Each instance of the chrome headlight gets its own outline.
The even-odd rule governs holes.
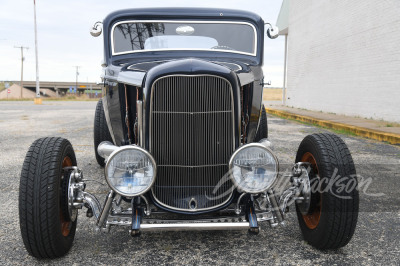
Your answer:
[[[125,146],[112,152],[107,161],[105,168],[106,181],[111,188],[120,195],[131,197],[140,195],[148,191],[154,183],[156,175],[156,164],[152,156],[145,150],[137,146]]]
[[[239,148],[231,157],[229,165],[231,174],[230,175],[233,182],[239,190],[249,193],[260,193],[265,191],[271,187],[277,176],[279,171],[278,161],[277,159],[270,149],[259,143],[251,143]]]

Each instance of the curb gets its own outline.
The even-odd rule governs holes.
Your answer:
[[[400,144],[400,135],[361,127],[354,126],[347,124],[318,119],[313,117],[305,116],[292,113],[280,110],[268,108],[265,108],[268,114],[276,115],[281,117],[286,118],[292,119],[308,123],[318,125],[322,127],[327,128],[338,130],[343,130],[351,132],[358,136],[364,137],[380,141],[384,141],[393,144]]]

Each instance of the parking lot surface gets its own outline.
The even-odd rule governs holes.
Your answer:
[[[261,233],[255,237],[244,232],[170,232],[144,233],[138,238],[130,237],[126,228],[114,227],[109,234],[101,234],[94,231],[94,218],[88,219],[81,210],[78,220],[78,226],[73,247],[65,257],[54,260],[39,261],[29,256],[24,247],[20,234],[18,212],[18,193],[20,172],[25,155],[31,143],[39,137],[58,136],[69,139],[75,150],[79,166],[84,170],[84,177],[103,181],[103,169],[99,167],[95,161],[93,144],[93,121],[96,102],[46,102],[39,106],[29,102],[0,102],[0,265],[19,264],[51,264],[60,265],[83,264],[110,265],[133,264],[243,264],[248,265],[273,264],[296,265],[321,264],[335,264],[339,265],[354,264],[400,264],[400,147],[351,136],[340,135],[348,145],[356,165],[357,173],[364,178],[370,179],[372,184],[363,186],[364,191],[360,192],[360,214],[354,237],[347,246],[336,251],[320,251],[313,248],[303,241],[295,213],[290,213],[287,222],[287,226],[274,229],[263,223]],[[269,116],[269,134],[276,153],[282,165],[292,163],[301,140],[308,134],[328,131],[323,129]],[[87,190],[95,193],[103,199],[108,187],[96,184],[88,184]]]

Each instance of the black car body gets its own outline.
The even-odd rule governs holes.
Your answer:
[[[115,145],[120,146],[131,144],[139,144],[133,133],[137,112],[136,99],[143,101],[143,137],[143,141],[140,145],[154,156],[157,164],[177,165],[197,169],[203,165],[212,165],[197,171],[186,170],[186,178],[200,179],[203,171],[213,172],[212,168],[217,170],[213,181],[202,185],[211,187],[209,193],[228,170],[229,158],[240,145],[253,142],[257,133],[261,112],[263,84],[263,71],[264,21],[257,15],[249,12],[229,10],[199,9],[174,9],[135,9],[118,11],[110,14],[103,22],[105,68],[103,69],[104,93],[103,104],[109,130]],[[201,127],[215,137],[221,129],[212,125],[212,120],[226,120],[226,115],[206,118],[211,121],[189,121],[191,129],[179,127],[179,122],[186,115],[177,115],[176,120],[169,115],[171,125],[153,125],[159,127],[151,129],[152,123],[151,119],[152,91],[154,82],[163,77],[175,76],[177,86],[185,86],[179,83],[191,82],[184,77],[191,77],[192,82],[201,82],[194,77],[209,77],[209,82],[214,82],[215,77],[224,79],[231,87],[231,95],[225,95],[214,103],[221,105],[223,101],[232,101],[229,105],[233,119],[220,127],[229,126],[230,130],[219,136],[221,142],[225,139],[233,141],[233,145],[226,147],[220,159],[199,161],[171,161],[161,156],[166,153],[184,154],[188,146],[192,151],[186,153],[185,157],[193,157],[197,153],[216,152],[210,150],[215,143],[205,143],[205,133],[194,135],[192,130]],[[224,50],[171,50],[151,51],[113,55],[112,36],[115,25],[125,21],[135,21],[145,29],[146,23],[139,22],[157,23],[159,21],[178,21],[178,25],[192,25],[197,22],[230,23],[245,23],[255,29],[256,50],[253,56]],[[186,194],[177,200],[187,202],[185,208],[183,203],[166,204],[157,198],[154,189],[148,195],[157,207],[174,212],[190,214],[214,211],[228,206],[235,198],[236,192],[214,206],[205,202],[204,190]],[[168,138],[152,139],[151,130],[163,131],[168,135],[178,135],[189,138],[184,132],[191,134],[190,141],[199,145],[182,144],[179,139]],[[164,172],[176,170],[171,167],[158,166],[158,175],[154,185],[162,185],[162,180],[173,178]],[[219,106],[208,109],[199,106],[186,109],[188,115],[198,112],[221,111]],[[169,99],[171,107],[164,106],[164,111],[178,110],[185,102]],[[157,150],[151,141],[168,142],[174,147],[171,151],[159,146]],[[197,203],[197,209],[190,209],[190,202],[193,198]],[[191,93],[180,88],[175,88],[179,94]],[[241,33],[236,32],[234,39],[240,38]],[[214,164],[224,164],[219,170]],[[128,110],[128,123],[126,123],[126,110]],[[198,96],[191,101],[199,101]],[[212,92],[207,97],[213,97]],[[182,184],[188,186],[191,182]],[[185,97],[190,95],[179,95]]]
[[[355,168],[346,144],[336,135],[323,133],[308,135],[300,144],[294,164],[284,174],[280,174],[279,164],[268,138],[266,110],[262,104],[264,25],[269,25],[266,33],[271,38],[277,37],[278,30],[254,13],[233,10],[215,9],[160,8],[156,9],[129,9],[112,13],[92,28],[91,34],[96,37],[104,32],[103,96],[96,106],[94,125],[94,146],[97,163],[103,168],[108,191],[103,204],[92,194],[85,190],[90,182],[102,183],[102,179],[85,179],[77,161],[71,143],[63,138],[46,137],[36,140],[27,153],[21,174],[19,204],[21,232],[27,252],[38,258],[55,258],[65,255],[72,246],[77,225],[78,209],[87,208],[86,216],[96,218],[96,230],[108,231],[114,226],[127,226],[131,235],[136,236],[143,231],[172,230],[245,230],[257,235],[260,222],[267,222],[272,228],[284,223],[289,206],[294,204],[303,236],[312,245],[320,249],[336,249],[346,245],[353,235],[357,220],[358,206],[358,191],[355,185],[351,191],[343,190],[343,186],[357,184]],[[337,174],[342,178],[338,183]]]

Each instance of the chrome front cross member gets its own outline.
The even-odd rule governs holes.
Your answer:
[[[87,181],[97,181],[83,179],[83,175],[81,170],[75,166],[63,168],[66,171],[70,171],[69,177],[68,196],[68,210],[71,217],[76,219],[77,211],[83,207],[88,208],[87,213],[88,217],[96,216],[96,230],[102,230],[108,232],[112,225],[118,225],[129,226],[132,235],[138,235],[140,231],[167,230],[222,230],[249,229],[250,233],[259,233],[259,222],[264,221],[268,221],[271,227],[275,227],[280,224],[285,225],[285,215],[288,211],[288,207],[294,203],[296,203],[302,213],[307,213],[310,205],[311,195],[310,179],[309,175],[310,169],[310,164],[301,162],[295,164],[290,175],[289,175],[291,186],[285,190],[280,196],[278,201],[273,189],[269,189],[256,197],[245,193],[241,194],[234,210],[235,215],[225,221],[219,221],[219,220],[207,222],[203,221],[198,222],[194,221],[179,221],[168,223],[162,220],[156,222],[148,223],[144,217],[150,215],[151,211],[149,203],[145,196],[141,196],[137,198],[131,208],[124,210],[120,207],[121,199],[114,191],[110,190],[107,196],[103,208],[95,196],[85,191]],[[238,217],[242,211],[240,204],[245,206],[245,215],[240,221],[228,222],[236,217]]]

